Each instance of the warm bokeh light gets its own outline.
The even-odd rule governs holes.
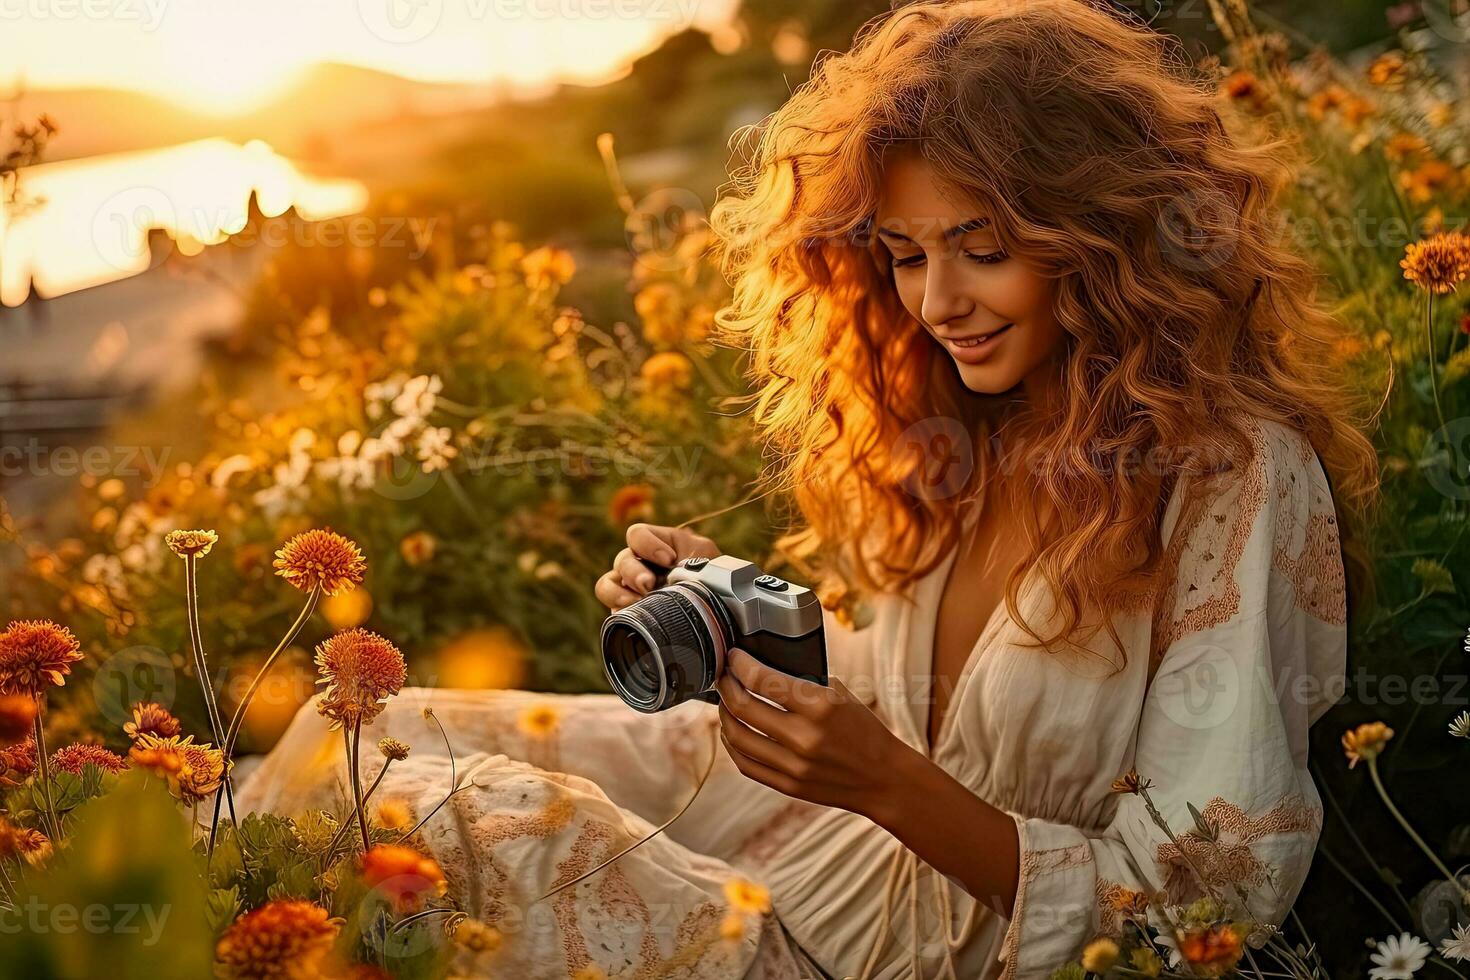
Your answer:
[[[340,631],[362,625],[368,619],[373,607],[371,595],[365,588],[360,587],[322,598],[319,609],[334,630]]]
[[[70,16],[47,15],[48,7],[27,6],[25,16],[6,18],[0,37],[0,61],[7,73],[0,85],[23,79],[27,87],[54,88],[93,86],[139,90],[209,113],[238,113],[261,107],[315,65],[334,62],[368,67],[420,80],[534,86],[558,79],[593,82],[605,79],[664,36],[691,26],[713,31],[729,22],[735,0],[640,0],[636,2],[568,4],[554,0],[361,0],[316,4],[277,0],[228,5],[208,0],[140,0],[136,3],[83,5]]]
[[[508,630],[501,626],[468,631],[444,646],[438,653],[436,686],[448,688],[493,689],[519,687],[524,683],[526,651]]]

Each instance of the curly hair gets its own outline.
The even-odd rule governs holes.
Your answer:
[[[1170,490],[1182,474],[1244,464],[1252,447],[1240,414],[1282,422],[1308,437],[1334,490],[1353,605],[1371,592],[1371,573],[1360,541],[1378,496],[1377,454],[1354,414],[1363,406],[1338,379],[1334,348],[1345,328],[1323,308],[1313,266],[1284,240],[1278,198],[1294,171],[1291,141],[1277,133],[1239,140],[1228,131],[1215,85],[1180,54],[1177,42],[1078,0],[986,0],[908,4],[866,22],[847,53],[824,51],[809,79],[773,115],[735,134],[745,157],[710,212],[716,255],[734,292],[716,318],[721,340],[748,352],[752,392],[745,398],[768,454],[761,483],[800,510],[777,548],[794,565],[816,576],[829,609],[842,594],[900,589],[936,568],[961,530],[961,509],[1008,466],[994,433],[1019,433],[1028,459],[1019,479],[999,480],[1016,498],[1046,501],[1059,519],[1025,521],[1029,555],[1007,579],[1005,602],[1019,623],[1018,592],[1027,569],[1037,565],[1059,600],[1062,628],[1042,644],[1072,633],[1086,609],[1118,608],[1120,596],[1147,594],[1162,550],[1161,525]],[[968,391],[947,356],[901,305],[874,229],[885,155],[895,148],[921,155],[941,183],[986,210],[1000,246],[1054,279],[1054,314],[1066,333],[1054,400],[1040,405]],[[913,492],[924,461],[913,436],[937,420],[954,420],[973,439],[973,464],[957,493]]]

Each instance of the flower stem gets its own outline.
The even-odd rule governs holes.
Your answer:
[[[51,793],[49,761],[45,743],[42,719],[43,700],[37,696],[37,710],[34,722],[34,734],[48,830],[48,834],[56,847],[60,847],[59,823]]]
[[[1446,427],[1446,423],[1441,406],[1439,392],[1439,386],[1436,375],[1436,361],[1432,314],[1433,310],[1434,294],[1426,289],[1425,294],[1425,332],[1428,349],[1428,359],[1429,381],[1439,426],[1442,432]]]
[[[234,746],[247,709],[259,687],[279,656],[300,632],[316,606],[321,594],[321,585],[313,587],[300,614],[258,671],[236,709],[222,747],[226,772],[230,769],[233,759]],[[211,826],[209,852],[212,856],[221,807],[221,797],[217,793]]]
[[[329,860],[352,822],[344,820],[325,849]],[[377,789],[393,760],[388,759],[363,796],[364,807]]]
[[[359,768],[359,753],[361,738],[361,719],[357,717],[354,721],[350,736],[344,727],[344,739],[348,740],[351,782],[354,798],[357,820],[361,832],[364,853],[371,849],[371,844],[365,812],[364,801]]]
[[[1459,881],[1455,874],[1449,870],[1435,853],[1414,830],[1389,797],[1379,775],[1376,758],[1369,758],[1367,762],[1373,783],[1386,807],[1411,839],[1426,855],[1445,878],[1458,892],[1462,901],[1470,903],[1470,893]]]
[[[197,555],[188,554],[185,561],[186,581],[186,611],[191,644],[193,650],[196,674],[204,700],[215,745],[223,747],[224,731],[208,669],[206,655],[203,647],[198,610],[197,569]],[[225,794],[232,822],[237,822],[233,798],[232,778],[227,766],[221,790]]]

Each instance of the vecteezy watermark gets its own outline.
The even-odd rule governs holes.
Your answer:
[[[140,477],[147,486],[153,486],[161,479],[170,453],[170,447],[97,445],[78,447],[66,445],[50,447],[31,437],[23,443],[0,445],[0,477],[47,476]]]
[[[617,20],[667,23],[686,26],[691,23],[700,0],[357,0],[359,19],[371,34],[387,43],[402,44],[417,43],[429,37],[448,19],[459,25],[465,22],[534,20],[552,22]]]
[[[68,903],[48,904],[31,895],[23,904],[16,906],[0,906],[0,934],[13,935],[21,933],[70,935],[83,932],[95,935],[141,935],[143,946],[153,946],[160,941],[172,907],[168,904],[158,907],[148,904],[121,903],[112,905],[93,903],[81,906]]]
[[[99,663],[92,682],[92,694],[98,711],[117,728],[132,720],[132,709],[136,704],[151,702],[172,710],[176,695],[176,670],[168,654],[156,647],[139,645],[118,650]]]
[[[151,32],[157,29],[165,13],[168,0],[0,0],[0,21],[113,21],[138,23],[142,31]]]

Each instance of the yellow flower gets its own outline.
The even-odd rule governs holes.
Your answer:
[[[743,939],[746,931],[746,921],[744,916],[737,912],[730,912],[723,917],[720,924],[720,932],[723,939],[732,942],[737,942]]]
[[[557,729],[560,719],[559,709],[549,704],[536,704],[523,709],[517,718],[517,727],[521,732],[529,737],[541,739],[550,737]]]
[[[179,557],[202,557],[208,554],[219,538],[214,530],[172,530],[165,537],[165,545]]]
[[[726,881],[724,885],[724,892],[727,900],[736,911],[744,913],[761,915],[767,913],[771,910],[769,891],[763,886],[737,876]]]
[[[298,589],[308,592],[318,587],[328,596],[353,588],[361,583],[367,564],[356,543],[327,529],[312,529],[292,537],[277,553],[273,564],[279,574]]]
[[[1438,194],[1455,189],[1460,181],[1460,174],[1456,169],[1443,161],[1434,159],[1424,161],[1411,170],[1401,172],[1398,176],[1398,181],[1401,188],[1415,203],[1426,203]]]
[[[1140,946],[1133,950],[1130,957],[1133,968],[1144,977],[1157,978],[1162,973],[1163,965],[1161,957],[1152,949],[1146,946]]]
[[[402,831],[410,830],[414,824],[414,815],[411,806],[404,800],[397,798],[390,798],[378,804],[375,811],[376,822],[381,826],[391,829]]]
[[[144,734],[151,734],[166,738],[181,734],[181,723],[165,708],[154,702],[140,702],[133,707],[132,720],[124,724],[123,729],[130,739],[135,741]]]
[[[640,371],[640,376],[645,386],[652,392],[663,393],[688,389],[692,381],[693,368],[687,357],[680,353],[671,351],[665,351],[653,355],[644,362]]]
[[[492,952],[500,948],[503,943],[503,936],[499,930],[477,919],[465,918],[457,924],[452,935],[454,942],[473,953]]]
[[[547,246],[542,246],[528,253],[521,260],[523,274],[529,287],[537,290],[567,283],[575,273],[575,262],[571,254],[563,249]]]
[[[378,741],[379,752],[386,758],[395,761],[402,761],[406,759],[410,752],[409,746],[394,738],[386,737]]]
[[[1341,743],[1348,758],[1350,768],[1354,767],[1358,761],[1372,760],[1380,754],[1387,741],[1393,737],[1393,730],[1381,722],[1371,722],[1362,724],[1342,735]]]
[[[399,691],[406,680],[406,663],[399,649],[384,637],[365,629],[357,628],[335,634],[316,648],[315,660],[320,672],[320,681],[327,686],[318,705],[318,712],[333,721],[332,729],[359,722],[370,722],[381,712],[385,700]]]
[[[1081,964],[1086,971],[1099,974],[1106,973],[1117,961],[1120,954],[1120,949],[1118,945],[1112,938],[1101,937],[1089,942],[1082,953]]]
[[[215,948],[216,974],[222,980],[305,980],[321,975],[320,966],[336,940],[340,925],[329,917],[327,910],[308,901],[296,899],[278,899],[267,903],[241,916],[221,936]]]
[[[0,694],[20,694],[39,698],[50,686],[63,686],[73,664],[83,659],[79,643],[71,631],[48,620],[19,620],[11,623],[0,636]]]
[[[1470,275],[1470,238],[1457,232],[1442,232],[1420,241],[1408,244],[1400,264],[1404,271],[1404,278],[1433,293],[1442,294],[1451,292]]]
[[[207,744],[193,744],[193,736],[163,738],[150,734],[143,734],[138,738],[129,754],[129,761],[136,766],[150,770],[166,780],[171,793],[183,803],[189,805],[202,801],[218,789],[226,770],[224,752]]]

